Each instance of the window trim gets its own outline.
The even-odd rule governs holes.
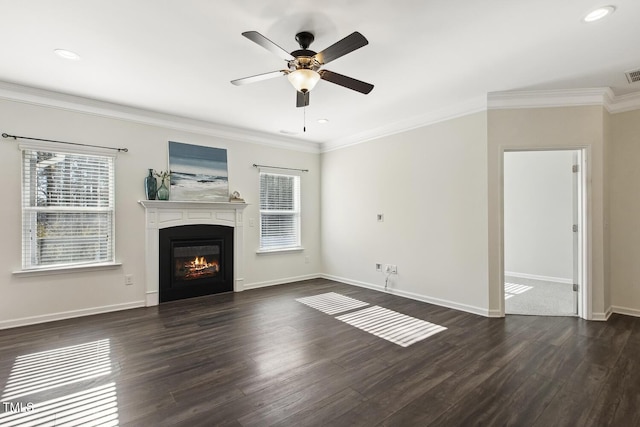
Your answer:
[[[82,272],[116,269],[122,267],[122,263],[120,262],[105,263],[81,264],[71,266],[49,267],[47,266],[13,271],[12,274],[18,277],[27,277],[48,275],[55,274],[64,274]]]
[[[259,195],[258,207],[259,219],[259,246],[256,252],[258,254],[271,254],[303,251],[302,240],[302,204],[301,189],[302,185],[301,174],[292,171],[285,173],[280,170],[272,170],[268,168],[260,168],[258,177],[259,187],[258,191]],[[261,209],[262,201],[262,193],[261,178],[263,174],[268,175],[276,175],[294,178],[297,185],[297,191],[294,190],[294,194],[297,195],[297,200],[294,200],[294,204],[298,209],[291,214],[297,217],[296,243],[290,246],[266,247],[262,247],[262,221],[263,213],[267,213]]]
[[[258,254],[270,254],[288,252],[300,252],[305,250],[306,249],[302,246],[297,246],[293,247],[289,247],[276,249],[259,249],[255,252]]]
[[[70,149],[68,145],[54,142],[23,142],[17,145],[21,153],[21,174],[20,178],[21,186],[21,243],[20,247],[21,255],[21,269],[11,274],[22,276],[35,276],[43,274],[58,274],[94,270],[110,269],[120,267],[121,263],[116,261],[116,178],[116,166],[117,152],[106,148],[82,146],[74,147]],[[25,172],[24,151],[35,151],[52,152],[62,154],[108,157],[112,159],[111,183],[113,196],[111,208],[99,208],[99,209],[111,211],[111,260],[92,262],[62,263],[57,264],[28,266],[24,258],[26,253],[30,253],[30,249],[25,248],[25,236],[24,232],[25,210],[24,194]],[[91,209],[92,212],[98,211]]]

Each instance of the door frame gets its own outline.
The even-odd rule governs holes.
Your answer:
[[[504,161],[505,153],[511,152],[560,151],[579,151],[579,193],[578,200],[578,252],[577,256],[578,268],[578,276],[577,281],[579,286],[577,316],[588,320],[592,318],[591,308],[592,288],[589,274],[591,262],[591,243],[590,223],[591,189],[588,185],[590,172],[589,164],[590,160],[590,146],[567,146],[565,147],[500,147],[500,248],[499,252],[500,260],[500,268],[499,272],[500,286],[499,311],[500,317],[505,317],[505,293],[504,284],[505,280],[504,259]]]

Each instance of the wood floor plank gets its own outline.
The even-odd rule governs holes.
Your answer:
[[[640,425],[640,319],[613,314],[608,322],[590,322],[574,317],[509,316],[503,319],[491,319],[324,279],[315,279],[237,293],[226,293],[142,308],[0,331],[0,386],[3,392],[28,387],[28,377],[45,384],[63,377],[71,381],[60,386],[29,389],[23,396],[8,400],[13,404],[31,402],[38,404],[54,401],[71,408],[65,399],[73,393],[115,386],[118,419],[121,426],[371,426],[410,426],[515,425],[519,426]],[[448,328],[405,348],[351,326],[295,300],[328,292],[333,292]],[[108,370],[88,379],[77,375],[88,355],[78,355],[74,363],[51,362],[60,372],[34,369],[27,375],[16,368],[19,360],[37,360],[37,353],[97,342],[108,342]],[[0,404],[0,425],[13,415]],[[50,373],[47,382],[37,379],[44,373]]]
[[[351,388],[347,388],[324,399],[314,402],[303,410],[295,413],[274,424],[274,426],[297,426],[301,427],[310,426],[326,426],[334,424],[335,419],[359,404],[366,399]]]
[[[409,426],[426,426],[430,425],[442,414],[451,407],[450,403],[435,398],[431,398],[419,403],[413,402],[396,411],[381,422],[381,426],[389,427],[394,426],[400,427]]]

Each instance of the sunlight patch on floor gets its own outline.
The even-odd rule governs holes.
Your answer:
[[[343,295],[332,292],[328,293],[313,296],[296,299],[296,301],[331,315],[351,310],[357,308],[368,306],[369,304]]]
[[[401,346],[406,347],[444,330],[448,328],[377,306],[371,306],[367,303],[332,292],[318,295],[296,299],[299,302],[328,314],[332,315],[367,306],[367,308],[337,316],[335,318],[350,325]]]
[[[517,295],[519,295],[534,288],[531,286],[522,285],[511,283],[505,283],[505,300]]]
[[[117,403],[116,388],[114,382],[106,385],[67,395],[61,397],[19,408],[20,410],[10,411],[0,414],[0,423],[3,427],[58,426],[90,426],[113,427],[119,425]]]
[[[448,328],[418,319],[377,306],[373,306],[368,308],[336,317],[337,319],[369,333],[404,347],[408,346],[447,329]]]
[[[74,346],[66,347],[48,351],[18,356],[13,366],[2,396],[2,400],[7,400],[28,395],[109,374],[111,370],[109,339]]]
[[[96,379],[111,373],[110,340],[104,339],[83,344],[23,355],[16,357],[1,398],[2,406],[0,416],[0,425],[4,427],[55,426],[93,426],[112,427],[119,426],[116,387],[115,382],[72,393],[64,387],[74,384],[73,389],[84,388],[95,384]],[[51,394],[58,397],[43,401]],[[38,396],[42,391],[48,394]]]

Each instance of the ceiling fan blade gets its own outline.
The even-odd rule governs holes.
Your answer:
[[[366,94],[370,93],[374,86],[374,85],[343,75],[327,70],[320,70],[319,73],[322,79],[347,88],[356,91]]]
[[[309,105],[309,92],[303,93],[299,91],[296,91],[297,95],[296,103],[296,107],[305,107]]]
[[[295,59],[292,55],[276,44],[261,34],[256,31],[249,31],[241,33],[242,35],[278,56],[286,61],[294,60]]]
[[[314,56],[317,61],[321,64],[326,64],[357,49],[362,47],[368,44],[368,40],[359,32],[353,32],[353,33],[328,47]]]
[[[278,70],[280,71],[275,71],[267,73],[252,76],[238,79],[230,81],[231,83],[237,86],[252,83],[277,77],[288,74],[288,71],[282,70]]]

